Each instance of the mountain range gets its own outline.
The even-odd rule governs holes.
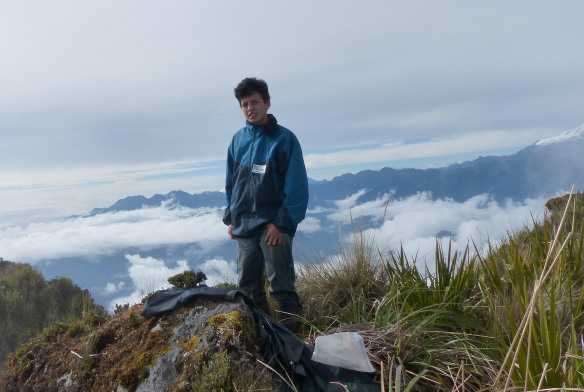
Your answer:
[[[461,202],[479,194],[491,194],[498,202],[508,199],[519,201],[527,198],[548,197],[559,192],[569,192],[573,185],[580,189],[584,188],[584,125],[563,133],[554,138],[539,141],[512,155],[480,157],[474,160],[438,168],[416,169],[411,168],[399,169],[386,168],[376,171],[367,170],[352,174],[348,173],[329,180],[317,181],[312,179],[309,184],[310,197],[309,209],[327,206],[332,200],[341,200],[364,190],[358,198],[357,203],[369,202],[391,191],[393,198],[402,198],[421,192],[429,192],[434,199],[449,198]],[[156,207],[165,202],[191,208],[206,207],[220,207],[225,205],[225,193],[211,191],[195,194],[176,190],[165,194],[156,194],[149,198],[141,195],[127,197],[106,208],[95,208],[86,216],[93,216],[104,213],[135,210],[147,207]]]

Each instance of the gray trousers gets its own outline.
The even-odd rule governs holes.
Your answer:
[[[279,246],[270,246],[264,241],[267,234],[267,227],[256,238],[237,238],[237,245],[238,287],[252,296],[255,303],[263,309],[267,309],[267,299],[265,289],[264,271],[269,283],[269,293],[279,304],[281,309],[294,308],[300,306],[294,283],[295,279],[294,264],[292,254],[292,237],[287,234],[283,233],[282,242]]]

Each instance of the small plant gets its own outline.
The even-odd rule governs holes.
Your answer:
[[[67,333],[69,327],[68,324],[57,322],[53,326],[46,328],[43,332],[42,337],[44,341],[58,341],[63,334]]]
[[[213,286],[213,287],[218,288],[226,288],[228,287],[237,288],[237,284],[236,284],[232,282],[222,282]]]
[[[192,390],[195,392],[222,391],[234,391],[233,384],[233,370],[232,363],[228,360],[228,356],[227,352],[223,351],[215,354],[210,361],[206,363],[196,381],[191,384]]]
[[[128,318],[128,323],[129,327],[133,330],[138,328],[144,320],[144,318],[140,315],[134,312],[135,311],[130,311]]]
[[[126,312],[129,308],[129,303],[127,303],[122,305],[116,304],[115,305],[114,314],[117,315]]]
[[[67,335],[70,337],[74,337],[79,335],[83,333],[84,331],[84,327],[82,322],[77,322],[75,323],[70,325],[67,329]]]
[[[168,278],[168,282],[174,287],[181,288],[192,288],[205,286],[204,282],[208,279],[203,272],[196,272],[192,270],[188,270]]]

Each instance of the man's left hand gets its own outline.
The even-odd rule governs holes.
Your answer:
[[[274,224],[268,222],[267,226],[268,230],[267,234],[265,238],[266,243],[270,246],[277,246],[281,244],[282,242],[282,238],[283,234],[282,233]]]

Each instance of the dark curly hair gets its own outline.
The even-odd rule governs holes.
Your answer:
[[[234,90],[235,96],[240,104],[243,98],[248,96],[256,92],[260,94],[264,101],[270,100],[267,83],[263,80],[258,78],[253,77],[249,77],[242,80],[237,86]]]

